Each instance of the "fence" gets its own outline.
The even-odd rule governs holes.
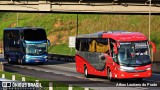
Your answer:
[[[66,55],[54,54],[49,54],[49,59],[54,60],[62,61],[71,62],[75,62],[75,56]],[[160,63],[160,51],[155,52],[157,53],[153,53],[153,61],[151,62],[156,63]]]
[[[75,56],[66,55],[54,54],[49,54],[48,58],[52,60],[55,60],[69,62],[75,62]]]
[[[49,59],[54,60],[62,61],[69,62],[75,62],[75,57],[73,56],[63,55],[53,54],[49,54]],[[157,51],[157,52],[153,54],[152,68],[152,71],[158,73],[160,73],[160,51]]]

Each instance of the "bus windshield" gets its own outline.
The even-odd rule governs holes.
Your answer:
[[[27,44],[26,47],[26,54],[31,55],[40,55],[47,54],[47,51],[46,44],[42,43],[44,44]]]
[[[121,43],[121,44],[118,51],[118,58],[119,62],[121,65],[134,66],[139,66],[146,65],[151,63],[149,51],[149,49],[147,45],[147,42],[140,42],[136,43],[132,42],[133,43]]]

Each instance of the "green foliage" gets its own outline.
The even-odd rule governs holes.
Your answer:
[[[59,39],[55,42],[58,43],[60,44],[53,44],[54,42],[51,43],[55,46],[52,46],[48,49],[50,49],[49,52],[53,53],[64,54],[68,54],[75,55],[72,53],[70,53],[70,49],[66,43],[68,42],[68,36],[76,36],[77,23],[78,25],[78,34],[86,34],[93,33],[101,31],[116,30],[122,30],[131,31],[140,32],[144,34],[148,37],[149,33],[148,32],[148,26],[149,24],[148,19],[148,15],[115,15],[95,14],[66,14],[48,13],[18,13],[18,26],[21,27],[25,27],[29,26],[36,27],[40,27],[45,28],[48,36],[57,35]],[[17,25],[17,13],[11,13],[1,12],[0,15],[0,40],[2,40],[3,33],[2,33],[4,28],[11,27],[16,27]],[[160,16],[153,16],[152,14],[151,19],[151,39],[156,45],[158,49],[160,49],[160,45],[159,40],[160,42],[160,32],[159,28],[160,24]],[[77,15],[78,17],[78,24],[77,21]],[[66,36],[64,40],[63,36]],[[69,33],[64,33],[66,31]],[[72,50],[75,51],[75,50],[76,49]]]
[[[24,77],[26,78],[26,82],[36,83],[35,82],[35,80],[39,80],[39,84],[40,82],[43,88],[44,87],[46,88],[43,90],[49,90],[48,86],[49,88],[49,80],[35,77],[23,75],[15,73],[5,72],[0,71],[0,75],[2,76],[2,74],[5,74],[5,78],[11,80],[12,80],[12,75],[15,75],[15,79],[19,81],[21,81],[23,76]],[[51,82],[53,82],[53,86],[54,90],[68,90],[68,85],[66,84],[54,81]],[[85,89],[80,87],[74,86],[72,87],[76,90],[83,90]]]
[[[77,90],[78,87],[78,90],[83,90],[85,89],[77,86],[73,88],[73,90]]]
[[[54,85],[53,86],[55,90],[68,90],[68,85],[57,82],[52,84]],[[77,89],[79,89],[78,87]]]
[[[68,44],[59,44],[61,45],[51,46],[49,49],[49,53],[53,53],[67,55],[75,55],[75,48],[69,48]]]

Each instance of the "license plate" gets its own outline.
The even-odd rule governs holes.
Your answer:
[[[139,76],[139,74],[135,74],[134,76]]]
[[[39,62],[37,59],[35,62]]]

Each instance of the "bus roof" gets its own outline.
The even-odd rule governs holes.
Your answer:
[[[147,40],[146,36],[144,34],[137,32],[133,32],[121,31],[117,30],[119,31],[112,31],[104,32],[100,32],[92,34],[90,34],[78,35],[77,38],[110,38],[117,41],[140,41]]]
[[[44,28],[36,27],[17,27],[13,28],[6,28],[3,30],[22,30],[33,29],[33,30],[36,29],[42,29]]]

